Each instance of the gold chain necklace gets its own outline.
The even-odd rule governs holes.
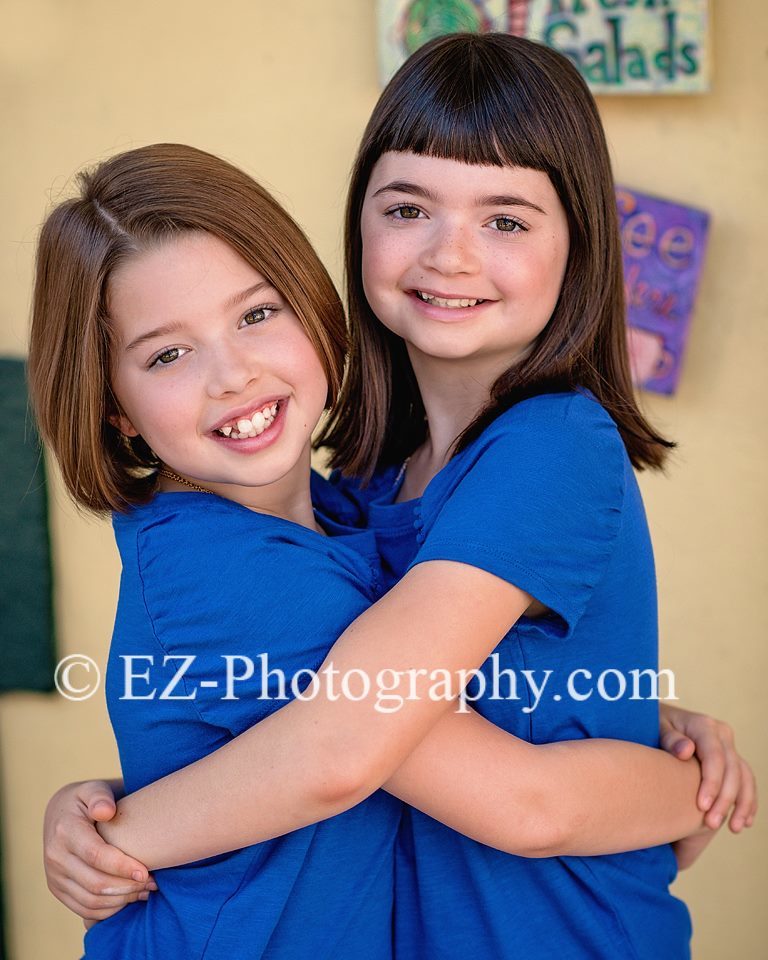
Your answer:
[[[411,457],[409,456],[404,460],[396,477],[393,483],[393,488],[397,488],[404,476]]]
[[[179,483],[197,492],[208,494],[213,492],[196,484],[180,476],[174,472],[164,468],[158,471],[158,475]]]

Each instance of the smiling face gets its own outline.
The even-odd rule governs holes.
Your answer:
[[[288,495],[308,483],[311,434],[325,406],[328,384],[320,361],[299,320],[280,293],[224,242],[208,234],[190,233],[130,259],[115,271],[108,286],[108,313],[116,338],[111,384],[121,412],[112,422],[127,436],[141,435],[157,456],[175,472],[233,500],[252,506],[254,488],[275,484]]]
[[[543,172],[515,167],[481,166],[411,153],[386,152],[373,168],[366,192],[361,218],[363,284],[368,302],[381,323],[406,341],[412,358],[486,362],[493,378],[524,356],[551,317],[557,302],[568,258],[569,243],[567,217],[550,179]]]

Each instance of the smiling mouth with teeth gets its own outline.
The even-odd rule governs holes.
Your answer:
[[[254,412],[249,418],[241,417],[231,423],[219,428],[213,432],[229,439],[237,440],[257,437],[271,426],[276,418],[281,403],[277,401]]]
[[[441,307],[451,308],[472,307],[484,303],[484,299],[474,299],[464,298],[448,299],[429,295],[418,290],[413,291],[417,298],[421,300],[422,302]]]

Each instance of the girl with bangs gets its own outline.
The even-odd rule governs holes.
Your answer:
[[[668,893],[676,862],[667,841],[693,834],[677,848],[684,864],[692,860],[711,834],[695,830],[698,769],[650,749],[659,745],[659,707],[655,698],[606,698],[566,684],[564,678],[657,669],[656,604],[652,552],[633,468],[660,468],[671,444],[650,427],[635,406],[626,361],[620,253],[610,163],[594,101],[571,63],[547,48],[504,35],[443,37],[414,54],[385,90],[365,133],[353,174],[347,216],[347,265],[351,342],[347,380],[319,442],[332,450],[332,481],[313,480],[313,500],[342,523],[374,530],[389,592],[354,621],[324,659],[337,671],[393,672],[404,678],[402,709],[382,714],[368,697],[295,700],[208,757],[120,800],[116,817],[109,790],[97,783],[65,789],[51,809],[51,829],[80,822],[67,854],[87,860],[96,850],[103,873],[126,877],[141,865],[92,840],[87,818],[71,812],[81,802],[107,841],[154,869],[262,841],[351,808],[382,785],[409,804],[399,833],[395,890],[395,954],[404,957],[463,957],[471,948],[495,957],[687,957],[690,925],[686,907]],[[731,826],[737,831],[755,816],[754,782],[722,728],[725,752],[703,733],[709,723],[670,711],[664,743],[684,755],[693,747],[675,728],[693,736],[706,764],[719,757],[727,773],[705,777],[697,797],[709,828],[717,828],[735,800]],[[557,688],[523,702],[490,696],[493,670],[554,676]],[[451,699],[429,696],[435,668],[454,676],[478,668],[467,690],[475,711],[455,712]],[[78,906],[87,887],[80,862],[69,861],[70,898]],[[112,912],[129,894],[96,897],[94,910]]]

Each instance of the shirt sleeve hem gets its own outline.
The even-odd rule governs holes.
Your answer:
[[[563,639],[569,639],[584,610],[569,602],[547,579],[509,555],[480,543],[463,540],[442,539],[427,539],[409,568],[433,560],[446,560],[463,563],[486,571],[510,583],[529,594],[556,614],[562,621],[563,627],[562,631]]]

